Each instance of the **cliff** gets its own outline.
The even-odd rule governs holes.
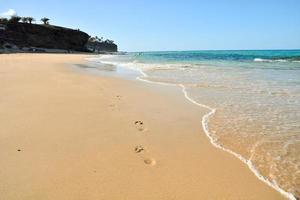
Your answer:
[[[100,53],[98,52],[117,52],[118,50],[118,49],[117,45],[113,43],[114,42],[110,40],[102,41],[98,39],[94,38],[90,38],[87,43],[86,46],[89,51]]]
[[[91,52],[87,45],[90,37],[87,33],[77,30],[61,27],[50,25],[43,25],[24,23],[2,23],[0,26],[0,48],[4,49],[21,50],[31,50],[37,48],[63,50],[68,51],[72,51]],[[117,51],[117,45],[113,44],[103,44],[102,51],[109,51],[113,52]]]

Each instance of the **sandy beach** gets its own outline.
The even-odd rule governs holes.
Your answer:
[[[239,199],[259,199],[266,200],[285,199],[282,195],[261,181],[237,158],[212,146],[202,129],[201,118],[208,111],[192,104],[184,98],[180,89],[176,87],[158,85],[109,77],[104,77],[76,72],[70,65],[83,63],[88,55],[62,54],[2,54],[0,60],[0,200],[27,200],[106,199],[115,200],[126,199],[131,200],[146,199],[152,200]]]

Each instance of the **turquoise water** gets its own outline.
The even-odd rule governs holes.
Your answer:
[[[239,155],[253,166],[252,170],[256,173],[263,176],[266,182],[277,188],[295,196],[300,198],[300,50],[250,50],[248,51],[188,51],[166,52],[140,52],[114,56],[102,56],[94,60],[100,62],[142,72],[144,80],[182,85],[190,98],[197,103],[205,105],[216,110],[206,123],[209,131],[209,135],[216,144]]]
[[[151,61],[181,61],[179,62],[186,61],[197,61],[220,60],[224,61],[228,60],[233,61],[252,61],[257,58],[266,59],[275,61],[284,59],[292,61],[295,60],[295,61],[300,60],[300,50],[214,50],[208,51],[175,51],[149,52],[145,52],[129,53],[133,55],[140,58],[139,59]]]

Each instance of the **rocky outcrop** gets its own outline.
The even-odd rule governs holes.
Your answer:
[[[90,51],[98,53],[105,52],[117,52],[118,50],[118,48],[116,44],[114,44],[114,42],[110,40],[101,41],[101,40],[91,37],[88,41],[86,45],[87,49]]]
[[[11,49],[28,50],[33,51],[45,49],[51,49],[69,51],[75,51],[88,52],[91,50],[87,46],[90,37],[87,33],[77,30],[61,27],[50,25],[43,25],[24,23],[2,23],[0,26],[0,50],[7,49]],[[117,51],[117,45],[113,44],[108,44],[104,43],[101,48],[104,51]]]

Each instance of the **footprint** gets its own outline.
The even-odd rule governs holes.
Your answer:
[[[135,121],[134,123],[137,129],[137,130],[142,131],[144,131],[145,130],[144,125],[145,124],[141,121]]]
[[[110,104],[108,105],[112,110],[116,110],[117,108],[118,107],[114,104]]]
[[[148,158],[144,159],[144,162],[145,164],[154,166],[156,164],[156,160],[152,158]]]
[[[145,151],[145,148],[141,145],[139,145],[134,148],[135,153],[139,153]]]
[[[109,104],[108,107],[113,111],[120,111],[120,109],[118,105],[114,104]]]
[[[144,164],[153,166],[156,165],[156,160],[152,158],[148,158],[148,155],[147,157],[148,152],[146,150],[142,145],[139,145],[134,148],[135,153],[139,154],[139,157],[143,160]],[[141,153],[143,154],[140,154]]]

